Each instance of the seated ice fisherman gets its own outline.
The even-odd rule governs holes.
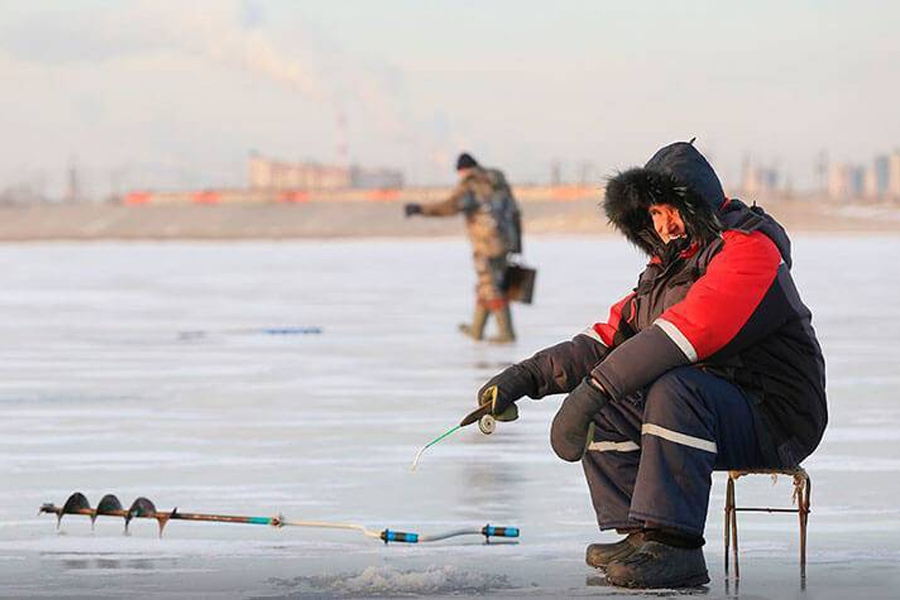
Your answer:
[[[790,242],[783,228],[761,209],[726,197],[716,174],[692,143],[680,142],[662,148],[642,167],[623,172],[608,181],[603,208],[611,223],[650,258],[634,289],[611,308],[607,321],[596,323],[574,338],[545,349],[492,377],[478,392],[479,403],[493,400],[492,413],[502,421],[517,417],[515,402],[524,395],[536,399],[552,394],[567,393],[552,423],[550,441],[556,454],[566,461],[581,461],[601,531],[613,529],[625,537],[616,543],[589,545],[586,562],[605,571],[610,584],[646,588],[697,586],[709,581],[702,546],[713,470],[796,466],[818,446],[827,422],[824,358],[811,323],[811,316],[792,280]]]

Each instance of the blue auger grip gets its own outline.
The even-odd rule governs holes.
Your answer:
[[[419,537],[417,533],[411,533],[396,531],[386,529],[381,532],[380,538],[387,544],[389,542],[395,542],[418,543],[418,539]]]
[[[514,538],[519,537],[519,529],[515,527],[496,527],[488,524],[484,526],[481,533],[487,537],[507,537]]]

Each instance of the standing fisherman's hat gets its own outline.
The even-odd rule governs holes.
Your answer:
[[[456,167],[457,171],[474,167],[477,167],[478,165],[477,161],[468,153],[464,153],[460,154],[457,160]]]

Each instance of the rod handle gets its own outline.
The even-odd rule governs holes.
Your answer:
[[[520,533],[519,528],[515,527],[507,527],[493,526],[489,524],[483,527],[481,533],[486,537],[497,537],[518,538]]]
[[[416,533],[395,531],[388,529],[386,529],[381,532],[380,537],[385,543],[392,542],[418,543],[419,539],[419,535]]]
[[[461,420],[460,425],[461,427],[465,427],[480,420],[482,416],[491,413],[492,405],[491,401],[483,404],[468,414]]]

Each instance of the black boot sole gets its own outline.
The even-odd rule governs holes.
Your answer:
[[[615,586],[636,589],[666,589],[685,588],[700,587],[710,582],[707,571],[701,574],[696,574],[680,580],[668,582],[664,585],[660,585],[648,586],[639,582],[631,581],[616,582],[607,576],[607,581]]]

